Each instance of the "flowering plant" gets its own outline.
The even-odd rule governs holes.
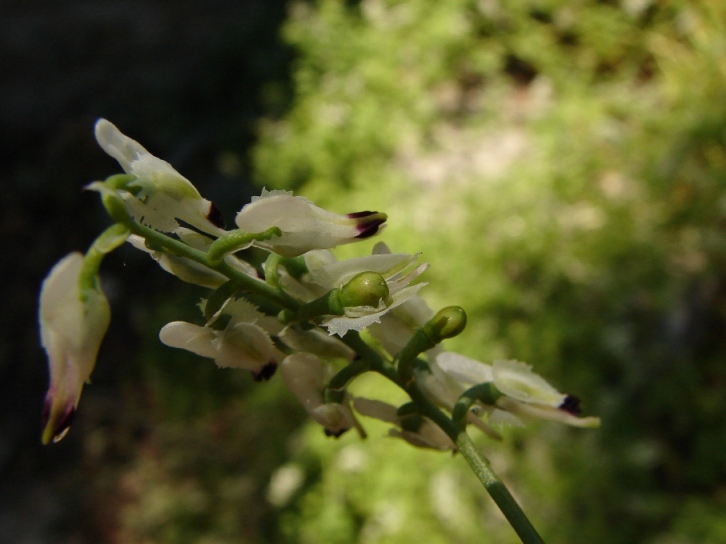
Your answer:
[[[538,534],[466,432],[471,424],[496,440],[502,425],[521,425],[524,418],[537,417],[581,427],[598,427],[599,419],[581,416],[578,398],[561,393],[522,362],[495,360],[491,366],[442,349],[441,342],[462,332],[467,322],[464,309],[452,305],[434,313],[418,293],[427,284],[415,281],[429,267],[415,255],[391,252],[382,242],[376,245],[371,256],[338,261],[329,249],[377,235],[385,225],[386,214],[368,211],[340,215],[321,209],[308,200],[285,191],[264,191],[236,215],[236,229],[226,230],[214,205],[167,163],[155,157],[104,119],[95,124],[98,143],[126,172],[88,186],[98,193],[114,224],[95,241],[85,256],[76,252],[60,260],[43,283],[40,299],[41,341],[48,354],[51,379],[44,410],[42,443],[57,442],[68,432],[85,383],[90,376],[110,318],[109,305],[99,286],[98,271],[104,256],[125,242],[151,255],[164,270],[185,281],[212,289],[200,306],[202,317],[199,324],[175,321],[161,328],[161,342],[214,360],[218,366],[249,370],[257,380],[269,380],[279,367],[283,381],[327,435],[337,437],[352,428],[365,437],[358,415],[380,419],[393,425],[389,433],[418,447],[460,452],[524,542],[542,542]],[[354,398],[347,386],[364,372],[378,372],[407,392],[411,402],[396,407],[376,399]],[[261,268],[244,261],[237,252],[253,246],[269,254]]]

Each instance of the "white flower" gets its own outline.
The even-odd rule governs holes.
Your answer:
[[[62,439],[68,431],[77,407],[84,383],[88,381],[95,364],[100,345],[110,322],[110,311],[107,299],[99,289],[81,288],[80,277],[85,257],[79,253],[72,253],[56,264],[44,281],[41,289],[39,317],[42,344],[48,355],[50,375],[50,386],[46,396],[44,410],[44,428],[42,438],[44,444]]]
[[[409,284],[428,268],[428,263],[416,264],[419,255],[400,254],[390,254],[382,243],[374,247],[374,254],[364,257],[350,259],[338,262],[329,258],[322,258],[317,252],[311,260],[306,257],[309,273],[307,280],[310,284],[316,285],[328,290],[341,287],[362,272],[373,272],[381,275],[385,281],[389,292],[388,300],[380,300],[378,306],[361,306],[345,307],[345,316],[332,316],[323,320],[322,325],[327,328],[329,333],[342,336],[349,330],[361,331],[374,323],[380,323],[381,318],[388,312],[412,299],[426,283]]]
[[[182,176],[168,163],[152,155],[137,142],[124,135],[111,123],[104,119],[98,119],[95,128],[96,140],[106,153],[117,160],[125,172],[138,178],[129,184],[129,190],[133,190],[135,194],[124,190],[117,191],[126,203],[129,212],[135,219],[152,228],[164,232],[173,232],[179,226],[177,219],[181,220],[202,231],[215,236],[219,236],[224,233],[219,212],[211,202],[203,198],[191,182]],[[103,190],[98,182],[87,187],[93,190]]]
[[[484,406],[490,413],[489,422],[498,423],[521,424],[515,415],[531,416],[556,421],[578,427],[598,427],[600,422],[596,417],[577,417],[580,411],[579,400],[573,396],[560,393],[540,376],[531,371],[531,366],[517,361],[505,360],[497,360],[490,366],[458,354],[449,352],[442,352],[437,355],[434,362],[430,367],[432,372],[418,371],[416,376],[423,389],[437,402],[451,408],[461,393],[472,385],[491,382],[502,395],[495,401],[494,406]]]
[[[321,209],[302,196],[293,196],[292,192],[276,190],[270,191],[263,189],[261,196],[252,198],[251,203],[245,205],[237,215],[235,221],[240,230],[250,233],[262,232],[272,227],[279,227],[283,235],[264,241],[258,241],[253,244],[286,257],[294,257],[315,249],[326,249],[371,237],[379,232],[386,219],[385,214],[374,212],[362,212],[340,215]]]
[[[194,284],[215,289],[229,280],[226,276],[188,258],[161,251],[152,250],[147,247],[143,238],[136,235],[130,235],[127,241],[135,248],[150,254],[152,258],[158,262],[162,269],[176,276],[183,281]],[[180,227],[174,232],[184,243],[193,248],[204,252],[208,250],[213,241],[211,238],[190,229]],[[230,266],[251,277],[257,277],[257,273],[254,267],[232,255],[228,255],[224,259]]]
[[[400,416],[396,407],[381,401],[362,398],[353,399],[353,405],[356,411],[363,415],[394,424],[399,429],[389,429],[389,436],[401,438],[415,446],[445,451],[457,449],[455,445],[446,433],[428,418],[417,416],[409,421],[404,417]],[[415,428],[406,428],[413,422]]]
[[[352,427],[356,428],[362,436],[366,435],[357,421],[349,406],[350,400],[347,394],[342,403],[332,402],[326,403],[323,395],[327,374],[323,364],[317,356],[309,353],[300,352],[290,355],[284,359],[280,366],[280,374],[287,387],[298,399],[312,418],[324,427],[327,435],[338,437]]]
[[[275,371],[277,364],[284,356],[275,346],[268,331],[276,332],[280,327],[277,321],[259,312],[254,305],[242,299],[228,301],[214,317],[213,321],[222,317],[229,320],[225,326],[219,330],[210,325],[202,326],[180,321],[169,323],[162,328],[159,335],[162,342],[171,347],[181,348],[201,356],[214,359],[218,366],[250,370],[257,380],[269,379]]]

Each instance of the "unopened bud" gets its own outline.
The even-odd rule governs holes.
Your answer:
[[[425,332],[433,342],[437,343],[445,339],[455,337],[463,331],[467,322],[466,312],[460,306],[451,306],[441,309],[424,327]]]
[[[373,272],[362,272],[353,277],[351,280],[340,289],[340,301],[344,307],[350,307],[369,306],[374,308],[378,307],[381,301],[387,304],[389,303],[389,289],[385,280],[380,274]]]

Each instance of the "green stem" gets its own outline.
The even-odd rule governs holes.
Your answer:
[[[99,290],[98,281],[98,274],[100,266],[105,256],[125,242],[129,234],[129,230],[125,225],[119,224],[114,224],[99,235],[84,255],[83,265],[80,273],[79,282],[82,290],[86,289]]]
[[[486,457],[478,450],[465,430],[456,425],[450,418],[430,402],[415,384],[406,388],[413,401],[417,403],[422,414],[436,423],[452,440],[475,474],[502,512],[524,544],[540,544],[544,542],[502,481],[497,476]]]
[[[132,220],[124,222],[132,232],[157,245],[162,246],[176,255],[190,259],[224,275],[239,285],[239,290],[259,295],[282,308],[296,313],[301,305],[277,289],[236,269],[223,260],[214,264],[210,262],[206,253],[195,249],[180,241]]]
[[[226,233],[213,242],[208,251],[208,262],[211,264],[217,264],[221,262],[225,256],[241,249],[247,248],[253,241],[262,241],[281,236],[283,232],[277,227],[272,227],[262,232],[256,233],[249,233],[239,230],[234,230]]]
[[[484,487],[498,506],[524,544],[540,544],[544,542],[502,481],[498,477],[493,470],[489,462],[478,450],[466,432],[460,431],[456,438],[456,444],[460,452]]]

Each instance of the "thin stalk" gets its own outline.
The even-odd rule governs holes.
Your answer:
[[[285,295],[278,289],[246,274],[236,269],[223,260],[215,264],[210,263],[206,253],[192,248],[183,242],[168,236],[162,233],[133,221],[128,221],[127,225],[132,232],[170,251],[179,256],[188,258],[220,273],[233,280],[239,285],[240,289],[263,297],[282,308],[292,311],[297,312],[299,304]]]

